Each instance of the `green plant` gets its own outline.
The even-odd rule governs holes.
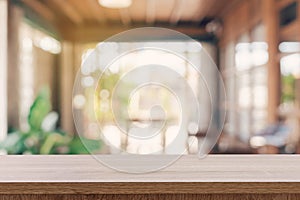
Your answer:
[[[102,141],[88,139],[86,138],[72,137],[61,130],[57,129],[58,115],[56,112],[51,111],[50,93],[48,89],[43,89],[38,95],[32,105],[29,113],[28,118],[29,130],[24,132],[19,130],[9,133],[5,141],[0,143],[0,149],[5,150],[9,154],[85,154],[89,153],[83,145],[81,140],[84,140],[85,144],[89,145],[89,149],[95,151],[99,151],[102,145]]]
[[[282,84],[282,94],[281,101],[284,102],[293,102],[295,99],[295,82],[296,80],[294,76],[292,75],[288,75],[286,76],[282,76],[282,80],[281,78]]]

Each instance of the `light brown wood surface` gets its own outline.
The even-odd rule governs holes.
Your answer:
[[[184,156],[172,165],[158,172],[143,174],[130,174],[117,172],[102,165],[91,156],[87,155],[61,156],[49,155],[51,156],[24,156],[0,156],[0,194],[14,195],[17,200],[19,194],[28,195],[31,200],[33,195],[45,194],[50,195],[73,195],[100,195],[99,198],[104,195],[123,195],[124,199],[129,194],[139,195],[150,194],[164,194],[169,196],[182,194],[182,198],[190,198],[187,196],[196,194],[203,195],[215,195],[224,194],[224,198],[234,194],[238,195],[242,194],[253,195],[263,194],[271,197],[280,195],[300,197],[300,162],[300,156],[294,155],[274,155],[270,156],[260,155],[212,155],[200,160],[195,156]],[[118,156],[113,158],[117,162],[132,163],[130,156]],[[111,158],[108,156],[103,156],[107,159]]]
[[[265,0],[262,5],[264,13],[263,16],[263,21],[265,26],[266,32],[266,41],[268,45],[268,51],[269,59],[267,64],[268,74],[268,79],[267,83],[268,87],[268,104],[267,102],[268,123],[276,123],[278,120],[278,108],[280,103],[281,93],[281,86],[280,81],[281,77],[280,66],[278,58],[279,50],[278,51],[279,39],[279,21],[278,12],[275,6],[277,2],[274,0]]]

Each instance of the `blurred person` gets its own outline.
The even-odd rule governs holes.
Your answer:
[[[292,127],[287,123],[287,119],[285,117],[281,116],[280,116],[277,123],[268,125],[268,126],[259,132],[254,135],[250,140],[250,143],[252,147],[257,148],[257,153],[266,154],[287,153],[295,153],[295,150],[288,149],[288,139],[292,131]]]

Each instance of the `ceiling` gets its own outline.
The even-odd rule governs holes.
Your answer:
[[[97,0],[21,0],[24,5],[29,8],[43,18],[65,32],[68,29],[94,29],[104,27],[110,27],[114,26],[126,28],[127,27],[148,26],[178,27],[201,27],[208,19],[219,18],[231,8],[235,4],[242,0],[133,0],[131,7],[120,9],[115,9],[105,8],[98,4]]]

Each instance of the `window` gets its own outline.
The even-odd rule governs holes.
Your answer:
[[[40,31],[31,26],[24,21],[22,21],[19,28],[19,51],[18,66],[19,72],[13,71],[10,73],[18,73],[19,81],[18,89],[19,93],[19,110],[20,126],[21,130],[27,130],[28,128],[27,119],[29,110],[35,97],[40,90],[44,87],[48,87],[52,92],[56,86],[55,85],[54,76],[56,72],[55,68],[56,66],[56,54],[59,54],[61,50],[60,42]],[[52,103],[56,102],[54,94],[52,95]],[[55,110],[55,104],[54,107]]]
[[[222,71],[225,83],[228,103],[227,104],[228,111],[227,112],[227,121],[224,129],[228,134],[236,136],[246,143],[253,133],[256,133],[266,125],[267,111],[266,112],[267,104],[267,69],[265,65],[268,61],[268,53],[267,51],[268,47],[264,40],[264,26],[259,23],[251,32],[241,35],[236,43],[229,43],[222,52],[224,57]]]
[[[156,152],[170,154],[181,152],[186,148],[188,143],[194,143],[189,150],[190,153],[196,153],[198,149],[195,135],[200,130],[205,131],[208,127],[210,116],[210,107],[209,94],[206,88],[201,85],[201,78],[199,74],[192,65],[173,54],[168,52],[153,50],[145,50],[131,52],[122,57],[112,64],[109,69],[104,71],[105,66],[98,60],[89,58],[81,69],[82,78],[81,84],[85,89],[85,95],[75,96],[73,100],[74,106],[78,109],[83,109],[83,121],[88,130],[85,133],[87,137],[95,139],[102,137],[106,143],[111,147],[110,152],[117,153],[122,149],[130,153],[151,153]],[[179,74],[185,78],[191,88],[198,97],[201,102],[202,115],[199,124],[190,124],[181,119],[182,114],[181,103],[185,103],[189,107],[189,97],[186,93],[187,88],[183,85],[177,84],[175,79],[171,81],[176,92],[183,93],[185,98],[184,102],[180,102],[173,93],[166,88],[155,85],[147,85],[136,90],[131,97],[129,103],[122,93],[118,93],[118,98],[113,99],[113,94],[118,81],[128,72],[139,66],[155,63],[155,59],[159,61],[158,64],[170,67]],[[195,46],[200,44],[194,42],[186,41],[158,41],[155,46],[164,45],[169,45],[178,52],[185,55],[199,65],[201,70],[210,70],[209,62],[203,60],[202,55]],[[154,127],[158,126],[162,123],[166,123],[156,136],[149,140],[140,140],[129,135],[134,134],[136,130],[134,125],[141,127],[146,127],[149,123],[153,123]],[[112,49],[109,53],[118,53],[118,49],[128,49],[128,46],[140,47],[138,43],[131,42],[131,43],[122,42],[118,43],[105,43]],[[116,104],[120,107],[118,115],[120,121],[116,120],[111,108],[111,101],[117,100]],[[176,148],[172,142],[173,149],[167,148],[176,136],[175,134],[179,134],[182,139]],[[97,120],[101,125],[103,135],[99,135],[99,131],[97,123],[89,123],[94,115],[94,110]],[[151,71],[142,71],[147,75],[146,80],[151,83],[155,74],[152,74]],[[105,53],[100,48],[96,47],[96,52],[99,58],[105,59]],[[99,69],[103,72],[101,80],[98,80],[94,72]],[[166,113],[163,113],[158,109],[151,110],[156,105],[161,105]],[[212,45],[204,43],[204,47],[214,52],[215,50]],[[87,49],[83,55],[84,61],[92,51]],[[128,89],[138,80],[132,80],[124,83],[128,84]],[[95,95],[92,103],[84,97],[90,95]],[[127,129],[122,131],[115,121],[122,122],[121,126]],[[88,87],[95,83],[96,81],[98,85],[95,90]],[[180,126],[187,127],[182,133],[178,133]],[[161,79],[166,79],[169,74],[160,74]],[[90,109],[89,105],[94,104],[96,109]],[[123,92],[127,95],[126,86]],[[213,79],[215,76],[207,77]]]

